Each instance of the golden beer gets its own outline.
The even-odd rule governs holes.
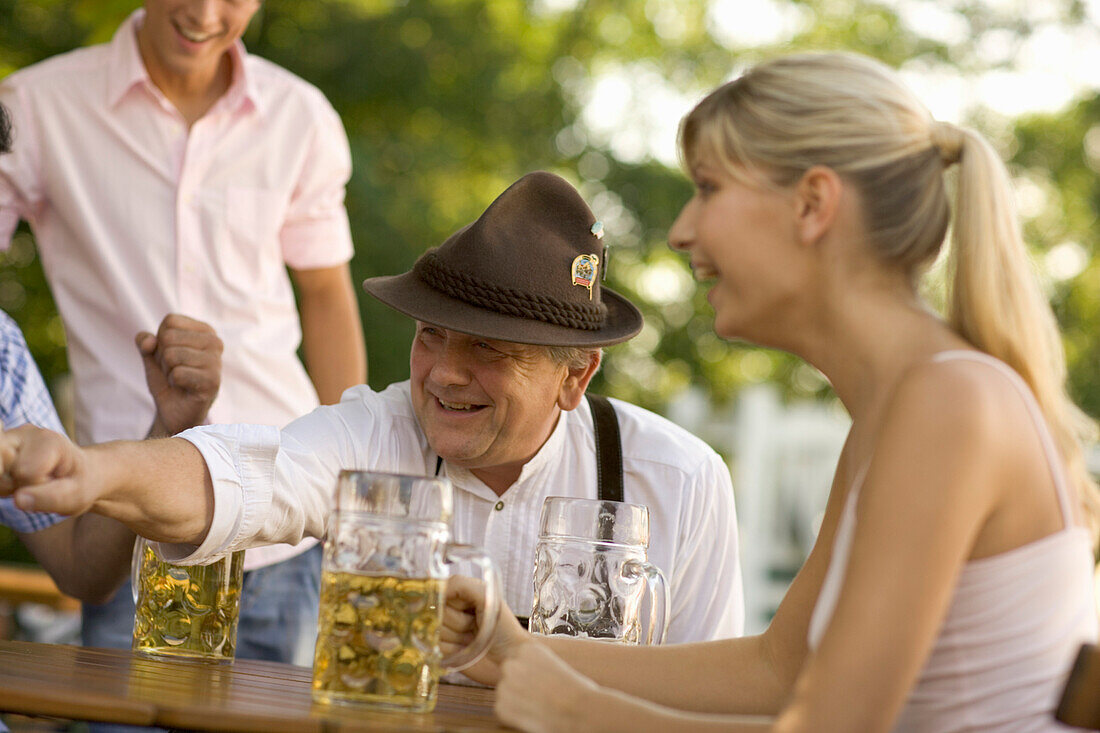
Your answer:
[[[142,544],[138,562],[136,583],[137,597],[132,649],[144,654],[163,655],[218,661],[231,661],[234,655],[243,571],[243,551],[233,553],[230,557],[206,566],[178,566],[162,561],[148,544]]]
[[[320,616],[313,674],[313,697],[320,702],[354,701],[418,712],[429,712],[434,706],[440,671],[440,626],[442,621],[445,580],[430,578],[402,578],[325,570],[321,577]]]

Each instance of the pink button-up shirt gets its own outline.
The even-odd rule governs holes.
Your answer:
[[[298,269],[329,267],[347,262],[353,249],[343,199],[351,168],[347,139],[337,114],[317,89],[270,62],[246,54],[240,43],[232,50],[233,78],[228,92],[189,130],[181,115],[148,78],[135,38],[145,13],[138,9],[107,44],[76,50],[16,72],[0,83],[0,99],[14,116],[14,151],[0,158],[0,246],[6,247],[20,217],[31,222],[42,261],[67,331],[69,359],[74,378],[77,441],[83,443],[144,436],[155,413],[133,337],[141,330],[154,331],[165,314],[176,311],[211,323],[224,343],[222,387],[208,421],[282,425],[318,405],[316,392],[296,354],[302,334],[286,266]]]

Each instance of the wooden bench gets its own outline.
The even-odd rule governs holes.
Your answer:
[[[1057,720],[1068,725],[1093,730],[1100,729],[1100,646],[1085,644],[1080,649],[1075,664],[1066,684],[1055,716]]]
[[[15,612],[19,605],[27,603],[41,604],[59,611],[72,612],[80,611],[80,602],[62,593],[47,572],[39,567],[6,563],[0,563],[0,639],[10,639],[16,630]]]
[[[58,610],[71,611],[79,610],[80,605],[77,600],[62,593],[47,572],[37,567],[9,564],[0,564],[0,602],[6,601],[13,605],[24,603],[36,603],[46,605]]]

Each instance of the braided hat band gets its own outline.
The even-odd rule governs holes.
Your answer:
[[[450,297],[497,312],[522,318],[538,320],[571,328],[594,331],[599,329],[605,321],[608,308],[602,303],[574,303],[562,301],[552,297],[522,291],[512,288],[501,288],[490,282],[453,269],[443,262],[434,251],[429,251],[415,263],[414,270],[427,284]]]
[[[510,342],[556,346],[603,346],[625,341],[641,331],[642,318],[637,308],[622,296],[602,286],[607,263],[602,227],[578,192],[566,180],[545,171],[525,175],[502,192],[478,218],[420,257],[411,270],[401,275],[370,278],[362,284],[367,292],[391,307],[420,321],[460,332]]]

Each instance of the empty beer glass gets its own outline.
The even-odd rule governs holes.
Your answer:
[[[664,640],[669,602],[667,584],[661,571],[646,560],[649,535],[648,509],[644,506],[619,502],[561,497],[547,497],[542,508],[534,571],[534,602],[529,628],[533,633],[581,637],[630,644],[659,644]]]
[[[232,661],[235,651],[243,570],[243,551],[235,552],[207,565],[181,566],[162,561],[147,540],[138,537],[134,550],[131,578],[135,601],[135,614],[132,649],[144,655],[179,657],[206,661],[225,662]]]
[[[490,558],[481,550],[451,543],[449,526],[452,510],[452,486],[447,479],[345,470],[338,477],[335,512],[327,527],[321,585],[320,617],[313,672],[313,698],[320,702],[356,702],[382,708],[427,712],[434,708],[438,682],[441,674],[465,668],[480,659],[492,638],[499,605],[499,576]],[[485,624],[472,644],[449,658],[441,659],[440,636],[447,578],[459,562],[477,566],[484,581],[486,597]]]

